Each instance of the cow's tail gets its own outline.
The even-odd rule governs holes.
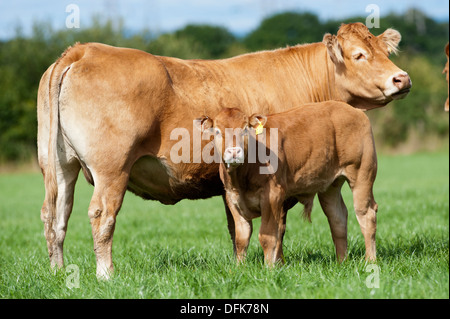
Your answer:
[[[59,118],[59,98],[63,79],[66,73],[74,60],[69,54],[72,47],[69,47],[56,62],[49,79],[49,119],[50,123],[49,128],[48,159],[47,165],[45,170],[44,179],[46,193],[45,194],[45,199],[47,210],[49,220],[45,223],[49,241],[53,242],[55,238],[55,231],[53,226],[56,215],[56,209],[58,193],[57,173],[56,169],[57,153],[57,143],[60,123]]]

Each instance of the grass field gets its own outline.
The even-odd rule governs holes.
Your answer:
[[[329,226],[317,200],[312,215],[312,225],[300,218],[302,209],[298,204],[288,215],[284,247],[286,262],[285,266],[269,269],[263,265],[263,255],[257,239],[259,219],[254,222],[254,232],[249,249],[247,262],[239,267],[234,261],[222,201],[219,197],[198,201],[183,201],[173,206],[165,206],[160,203],[145,201],[128,192],[117,220],[113,249],[115,272],[113,279],[107,282],[97,281],[95,275],[95,258],[87,209],[93,189],[81,176],[77,184],[76,199],[65,242],[65,261],[67,268],[54,274],[50,271],[40,211],[44,195],[43,180],[39,173],[3,174],[0,179],[0,298],[352,298],[449,298],[449,152],[403,156],[379,156],[379,172],[375,186],[375,197],[379,205],[377,241],[377,268],[373,271],[364,261],[364,242],[355,217],[348,185],[344,187],[344,198],[349,210],[349,256],[347,262],[336,264]],[[74,268],[79,270],[79,287],[70,288],[74,274]],[[379,287],[369,286],[376,283],[376,270],[379,270]]]

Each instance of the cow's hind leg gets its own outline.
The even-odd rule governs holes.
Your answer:
[[[111,172],[107,174],[94,176],[95,187],[93,196],[91,200],[88,213],[91,225],[97,264],[97,277],[100,279],[108,279],[113,272],[112,253],[113,234],[115,229],[116,217],[122,204],[128,181],[129,174],[119,170],[118,173]]]
[[[341,262],[346,258],[347,252],[347,223],[348,211],[342,198],[341,191],[342,186],[345,181],[342,177],[333,182],[326,191],[318,194],[320,204],[328,220],[335,248],[338,261]]]
[[[63,267],[64,263],[63,258],[63,246],[66,234],[68,221],[72,211],[75,186],[80,169],[80,163],[74,158],[65,162],[62,158],[56,165],[58,195],[56,201],[56,208],[54,216],[50,216],[49,209],[45,200],[41,210],[41,219],[44,223],[44,227],[50,261],[52,268],[56,266],[59,268]],[[45,169],[43,169],[43,173],[45,174]]]

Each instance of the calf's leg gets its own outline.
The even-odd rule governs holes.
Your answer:
[[[372,185],[362,184],[364,185],[357,185],[353,189],[354,206],[356,215],[358,221],[365,240],[366,256],[366,260],[372,261],[376,261],[376,223],[377,225],[376,216],[378,206],[373,197]]]
[[[348,212],[341,194],[341,189],[345,179],[338,179],[324,192],[318,194],[320,204],[328,220],[333,240],[338,261],[341,262],[347,257],[347,222]]]
[[[224,203],[227,220],[227,225],[231,240],[232,240],[233,248],[233,250],[236,256],[236,250],[235,231],[235,223],[233,215],[227,203],[226,196],[227,195],[222,195],[222,196]]]
[[[235,241],[235,253],[238,263],[244,261],[246,256],[247,251],[252,233],[253,228],[252,225],[252,221],[247,219],[240,215],[233,215],[235,219],[235,228],[236,232]]]
[[[269,266],[273,266],[276,262],[285,263],[282,247],[284,234],[286,227],[286,212],[283,208],[284,197],[284,192],[279,185],[267,189],[264,195],[261,205],[261,223],[259,235],[259,240],[264,252],[265,261]]]
[[[244,217],[239,207],[229,198],[227,193],[225,197],[225,204],[227,211],[227,217],[231,214],[231,221],[228,217],[228,222],[230,233],[232,237],[234,249],[234,252],[238,262],[243,262],[245,259],[247,250],[252,233],[253,228],[251,219],[248,219]],[[230,224],[232,224],[232,228],[230,228]]]

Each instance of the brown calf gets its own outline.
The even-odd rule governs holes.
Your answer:
[[[356,215],[365,239],[366,259],[375,260],[376,255],[375,242],[377,205],[374,199],[372,190],[377,170],[377,161],[375,147],[370,123],[365,113],[341,102],[330,101],[321,103],[309,104],[280,113],[266,116],[255,114],[248,118],[239,108],[225,108],[213,120],[207,117],[199,119],[202,130],[215,130],[215,145],[222,157],[220,168],[220,176],[226,189],[226,202],[232,213],[235,223],[235,252],[239,261],[244,260],[252,231],[252,219],[261,216],[262,220],[259,235],[259,239],[264,251],[265,260],[269,265],[283,260],[282,243],[286,225],[286,212],[298,201],[305,205],[304,215],[309,219],[315,194],[317,194],[322,208],[328,219],[338,259],[342,261],[347,255],[347,210],[340,192],[344,181],[348,182],[352,191]],[[257,148],[259,156],[261,147],[268,154],[273,154],[269,161],[261,161],[253,154]],[[271,166],[271,173],[265,174],[263,170]],[[234,138],[230,138],[229,129],[233,129]],[[249,160],[253,155],[253,163]]]

